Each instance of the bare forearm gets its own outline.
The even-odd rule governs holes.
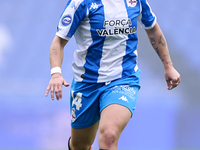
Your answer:
[[[156,24],[152,29],[146,30],[148,36],[151,44],[156,52],[160,58],[163,64],[165,69],[169,67],[173,66],[170,56],[168,49],[167,43],[165,38],[158,24]]]
[[[67,42],[68,41],[60,38],[61,37],[55,36],[52,42],[50,49],[50,60],[51,68],[57,67],[61,67],[63,59],[63,50],[65,45],[66,45]],[[60,72],[56,72],[57,70],[52,71],[53,69],[51,71],[51,78],[48,86],[46,91],[46,95],[47,97],[50,90],[51,92],[51,97],[53,101],[54,99],[54,92],[56,96],[57,101],[58,100],[62,98],[62,85],[68,87],[69,85],[64,78],[63,78],[61,73]]]
[[[63,50],[66,43],[66,42],[59,38],[60,37],[55,36],[55,37],[52,42],[50,49],[50,53],[49,55],[50,59],[50,62],[51,68],[56,67],[61,67],[63,59]]]

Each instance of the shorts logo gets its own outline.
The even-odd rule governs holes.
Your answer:
[[[62,18],[61,22],[63,26],[67,26],[71,24],[72,20],[72,17],[70,15],[66,15]]]
[[[128,102],[127,98],[125,96],[121,96],[123,97],[118,98],[124,101]]]
[[[73,107],[71,114],[71,119],[73,123],[76,119],[75,110],[75,109]]]
[[[119,85],[121,86],[116,86],[111,89],[112,91],[112,93],[119,93],[124,95],[118,99],[120,99],[124,101],[128,101],[126,97],[127,96],[133,100],[134,101],[135,100],[135,96],[136,92],[133,87],[131,87],[128,85]]]
[[[126,0],[128,5],[128,7],[135,7],[137,4],[137,0]]]

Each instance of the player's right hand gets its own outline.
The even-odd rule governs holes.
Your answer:
[[[58,100],[62,98],[62,85],[66,86],[67,88],[69,85],[66,81],[62,76],[60,73],[55,73],[51,75],[51,78],[48,86],[46,90],[46,95],[47,97],[50,90],[51,92],[51,99],[54,100],[54,93],[55,93],[57,101]]]

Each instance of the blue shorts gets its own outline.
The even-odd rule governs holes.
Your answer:
[[[128,77],[118,79],[110,82],[102,83],[92,83],[76,82],[74,79],[71,86],[70,106],[71,114],[71,126],[78,129],[81,128],[85,128],[94,125],[100,118],[100,114],[103,109],[109,105],[113,104],[117,104],[122,105],[128,108],[131,111],[132,115],[134,111],[136,106],[138,91],[140,88],[139,82],[140,78],[140,70],[137,71],[137,72],[132,75]]]

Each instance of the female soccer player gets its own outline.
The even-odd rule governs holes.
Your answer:
[[[99,134],[98,138],[99,144],[99,149],[117,150],[117,145],[119,137],[132,115],[134,111],[137,99],[138,91],[140,88],[139,82],[140,78],[140,71],[137,65],[137,46],[138,42],[137,33],[137,20],[145,30],[153,47],[162,61],[165,71],[165,78],[169,89],[176,87],[180,82],[180,75],[174,68],[170,58],[166,41],[164,36],[156,20],[155,16],[146,0],[69,0],[61,16],[55,37],[52,42],[50,49],[51,79],[46,91],[46,97],[51,90],[51,97],[54,101],[54,92],[58,101],[62,96],[62,85],[70,86],[62,76],[61,71],[61,66],[63,58],[63,48],[74,34],[79,50],[74,51],[74,57],[72,66],[74,77],[71,86],[70,106],[71,112],[71,136],[68,143],[70,150],[86,150],[90,149],[96,135],[97,129],[99,129]]]

